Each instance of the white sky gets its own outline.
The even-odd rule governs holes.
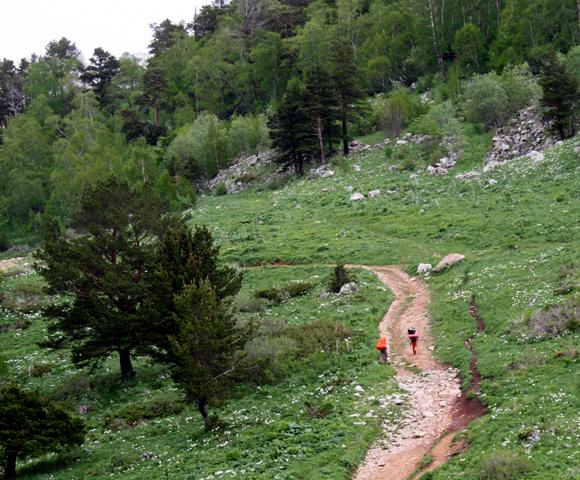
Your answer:
[[[0,0],[0,59],[5,58],[12,59],[17,63],[22,57],[28,57],[33,53],[44,54],[46,43],[65,37],[74,42],[82,52],[85,61],[92,56],[94,48],[101,47],[117,56],[125,52],[141,55],[146,54],[151,35],[150,23],[159,23],[167,18],[176,23],[181,21],[190,22],[196,9],[211,0]]]

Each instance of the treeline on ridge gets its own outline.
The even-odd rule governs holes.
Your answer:
[[[510,114],[510,101],[495,87],[493,74],[528,63],[527,77],[549,72],[543,91],[553,94],[546,109],[552,112],[562,137],[573,133],[579,59],[578,42],[580,35],[576,1],[551,2],[547,0],[333,0],[217,0],[205,6],[186,23],[175,24],[168,20],[153,25],[147,60],[126,53],[118,58],[98,47],[85,65],[73,41],[64,38],[49,43],[44,54],[23,59],[18,66],[6,59],[0,63],[0,241],[6,247],[9,237],[23,237],[39,231],[42,216],[48,213],[68,226],[79,207],[79,193],[83,186],[114,175],[135,187],[152,185],[175,210],[192,205],[201,183],[240,155],[275,147],[283,164],[292,165],[300,175],[308,161],[323,161],[338,152],[348,154],[350,138],[383,128],[393,134],[411,118],[425,112],[417,93],[436,90],[439,101],[458,98],[471,78],[487,75],[465,102],[468,119],[491,129]],[[500,113],[488,118],[488,111]]]

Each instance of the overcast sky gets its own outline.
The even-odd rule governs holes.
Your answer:
[[[0,59],[9,58],[17,62],[23,57],[29,57],[32,53],[43,54],[47,43],[64,36],[73,41],[82,52],[85,60],[91,57],[95,47],[101,47],[117,56],[125,52],[136,54],[145,54],[151,37],[150,23],[159,23],[167,18],[175,22],[184,21],[191,22],[196,8],[211,2],[208,0],[1,0],[2,6],[0,16]]]

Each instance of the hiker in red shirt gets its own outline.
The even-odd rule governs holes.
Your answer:
[[[408,336],[413,353],[414,354],[416,354],[417,348],[417,343],[419,336],[417,333],[415,328],[411,327],[407,329],[408,335]]]
[[[387,339],[385,335],[381,335],[379,339],[376,344],[376,349],[380,351],[379,358],[379,363],[383,364],[387,363],[388,359],[387,344]]]

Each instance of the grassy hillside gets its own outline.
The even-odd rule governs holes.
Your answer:
[[[388,395],[397,391],[395,383],[390,380],[394,372],[389,366],[377,365],[373,346],[378,322],[389,305],[390,294],[371,273],[363,271],[356,273],[360,288],[355,295],[320,298],[327,285],[330,267],[261,268],[247,271],[238,302],[244,316],[253,316],[262,326],[262,334],[250,350],[250,355],[277,357],[272,367],[265,369],[271,378],[255,378],[262,385],[248,384],[241,386],[227,402],[213,406],[209,412],[219,416],[219,425],[213,432],[205,433],[197,409],[183,404],[182,397],[163,368],[150,365],[144,357],[137,362],[138,376],[136,382],[119,381],[117,360],[112,359],[94,372],[74,370],[66,352],[41,349],[35,344],[45,336],[44,324],[37,313],[39,279],[33,274],[11,272],[0,286],[5,305],[15,307],[13,300],[20,299],[20,310],[0,309],[0,341],[11,370],[25,385],[42,389],[53,397],[66,402],[75,410],[85,407],[89,432],[83,448],[67,455],[51,456],[24,465],[21,469],[22,478],[39,479],[121,478],[126,479],[208,479],[212,478],[299,479],[313,478],[311,472],[317,472],[318,478],[346,478],[361,460],[369,445],[379,432],[382,418],[397,418],[399,408]],[[274,286],[281,286],[300,280],[314,286],[306,295],[288,299],[280,304],[255,300],[254,292]],[[323,321],[334,327],[338,321],[346,341],[321,327],[302,330],[301,325]]]
[[[191,214],[193,223],[207,223],[214,231],[226,260],[244,266],[263,265],[246,271],[244,286],[237,301],[244,315],[256,317],[262,327],[261,340],[252,346],[252,355],[275,358],[260,387],[247,382],[226,403],[213,406],[212,412],[219,414],[221,427],[206,435],[195,408],[184,406],[166,371],[139,358],[137,381],[119,383],[115,358],[92,374],[72,368],[66,351],[48,351],[34,345],[44,336],[44,325],[34,308],[43,298],[38,293],[39,281],[34,274],[9,274],[1,286],[5,307],[0,313],[2,350],[21,382],[41,388],[75,408],[87,406],[88,438],[80,451],[31,462],[21,469],[22,478],[41,479],[119,478],[124,479],[212,479],[232,477],[250,479],[347,479],[379,431],[383,417],[396,422],[398,409],[389,395],[396,391],[391,368],[377,365],[374,344],[377,324],[389,303],[390,295],[370,272],[357,272],[360,289],[354,296],[321,298],[330,269],[327,265],[337,261],[383,265],[397,263],[414,272],[419,261],[435,263],[448,252],[460,252],[468,258],[463,264],[429,279],[437,355],[460,369],[466,384],[469,380],[469,355],[463,342],[477,331],[468,309],[473,300],[488,328],[472,341],[483,377],[482,396],[489,413],[472,424],[466,436],[472,447],[429,476],[434,479],[520,478],[525,479],[570,479],[578,476],[578,335],[569,332],[578,326],[557,312],[539,315],[535,312],[555,304],[578,302],[578,153],[573,150],[580,144],[578,138],[548,151],[544,162],[535,163],[525,158],[468,182],[399,170],[394,149],[370,151],[336,163],[333,178],[295,181],[282,190],[246,192],[241,195],[203,198]],[[296,280],[313,284],[312,291],[280,303],[255,300],[254,292],[274,286],[284,286]],[[473,137],[456,172],[474,167],[481,159],[489,137]],[[339,339],[320,320],[342,323],[348,342]],[[351,191],[365,193],[380,188],[381,196],[351,203]],[[535,338],[529,325],[551,327],[553,332]],[[492,477],[489,471],[512,471],[512,477]],[[289,262],[298,266],[270,267],[271,262]]]
[[[444,177],[418,176],[388,168],[394,163],[391,149],[360,154],[351,162],[338,164],[336,176],[324,179],[298,181],[282,191],[249,193],[232,198],[207,198],[193,216],[193,223],[212,223],[229,259],[250,265],[279,261],[298,263],[324,263],[338,260],[374,264],[402,263],[413,273],[419,261],[436,263],[445,253],[458,252],[467,256],[465,264],[428,280],[433,293],[431,310],[434,321],[438,356],[461,369],[466,385],[470,378],[468,353],[463,342],[477,330],[468,310],[473,299],[488,329],[473,341],[483,376],[482,395],[490,413],[473,424],[467,436],[473,447],[431,476],[437,479],[482,477],[495,465],[515,472],[513,478],[546,479],[565,479],[577,477],[578,435],[578,335],[569,333],[578,326],[578,233],[579,221],[578,198],[579,138],[549,150],[544,162],[535,163],[526,157],[467,182],[458,181],[452,175]],[[551,323],[542,309],[567,302],[575,307],[568,328],[560,326],[553,333],[535,338],[529,324]],[[349,201],[350,191],[365,193],[380,188],[381,196],[357,202]],[[472,168],[478,155],[472,154],[459,163],[456,172]],[[480,138],[471,147],[479,150]]]

